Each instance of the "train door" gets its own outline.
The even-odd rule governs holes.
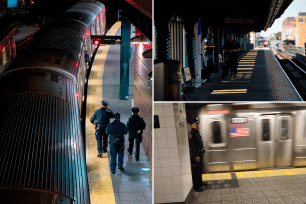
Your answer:
[[[273,159],[275,155],[275,143],[274,143],[276,136],[276,132],[273,125],[274,124],[276,119],[276,115],[263,115],[259,117],[257,121],[257,135],[258,153],[257,151],[258,162],[259,168],[266,168],[273,167]]]
[[[292,116],[289,114],[281,114],[277,115],[263,115],[258,117],[257,123],[257,127],[258,159],[259,168],[282,167],[290,166],[291,164],[292,151],[293,129]]]
[[[277,145],[276,151],[276,155],[275,159],[276,159],[275,163],[276,167],[283,167],[290,166],[291,164],[291,160],[293,151],[292,147],[293,139],[293,123],[292,116],[289,114],[283,114],[277,116],[277,130],[276,147]]]

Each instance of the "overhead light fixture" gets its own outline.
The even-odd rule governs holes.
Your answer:
[[[144,42],[144,40],[145,36],[141,35],[137,35],[139,36],[136,36],[130,39],[130,42],[133,43],[137,43]]]
[[[142,53],[142,56],[145,58],[152,58],[152,49],[150,49]]]

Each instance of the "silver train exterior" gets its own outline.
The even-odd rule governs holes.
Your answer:
[[[86,0],[81,0],[64,13],[51,21],[47,22],[34,36],[34,44],[24,52],[20,53],[12,63],[0,76],[0,191],[1,203],[57,204],[62,203],[89,204],[89,189],[85,158],[85,151],[80,122],[80,112],[88,63],[93,54],[95,47],[91,44],[90,35],[103,35],[105,31],[105,6],[98,1]]]
[[[200,126],[200,130],[206,151],[204,155],[204,164],[205,172],[224,172],[244,170],[277,168],[306,166],[306,105],[302,103],[287,104],[277,103],[262,103],[258,104],[220,104],[208,105],[199,109]]]

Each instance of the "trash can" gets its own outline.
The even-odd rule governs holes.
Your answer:
[[[181,64],[179,61],[175,60],[155,60],[154,63],[154,101],[181,101],[182,99],[181,95],[182,93],[182,79]]]

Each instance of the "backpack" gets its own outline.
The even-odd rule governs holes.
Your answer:
[[[111,141],[115,144],[120,144],[124,143],[122,141],[122,134],[120,128],[120,126],[114,126],[114,125],[113,123],[113,128],[110,134]]]

